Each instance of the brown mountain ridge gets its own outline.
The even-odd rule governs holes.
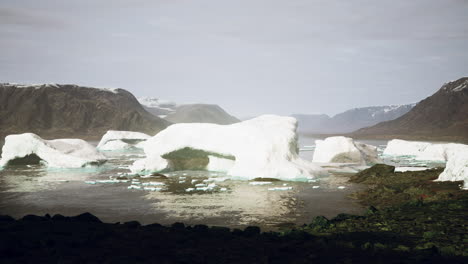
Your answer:
[[[15,84],[0,84],[0,134],[1,138],[9,134],[30,132],[35,133],[45,138],[70,138],[99,139],[107,130],[123,130],[144,132],[153,135],[166,127],[171,123],[147,112],[130,92],[123,89],[102,89],[66,84],[23,85]]]
[[[373,126],[360,129],[350,134],[357,138],[377,138],[384,139],[397,138],[415,140],[454,141],[468,143],[468,77],[464,77],[455,81],[449,82],[443,85],[436,93],[420,102],[410,111],[404,115],[394,120],[383,122]]]

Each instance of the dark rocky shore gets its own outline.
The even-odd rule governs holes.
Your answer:
[[[370,208],[362,215],[341,214],[334,218],[316,217],[310,224],[299,227],[285,229],[280,232],[263,232],[257,227],[248,227],[242,230],[200,225],[192,226],[176,223],[171,226],[163,226],[156,224],[142,226],[137,222],[115,223],[104,223],[88,212],[74,217],[29,215],[16,220],[8,216],[0,216],[0,263],[279,263],[468,263],[468,257],[468,197],[467,192],[459,189],[457,182],[441,183],[431,181],[440,173],[440,169],[418,172],[395,173],[393,166],[377,165],[354,176],[351,180],[369,185],[368,189],[353,195]]]
[[[463,257],[443,256],[436,250],[432,249],[416,252],[398,252],[381,248],[366,248],[349,246],[349,241],[354,238],[352,234],[345,234],[341,237],[332,237],[328,238],[311,235],[303,231],[292,231],[285,233],[261,233],[258,227],[249,227],[244,230],[231,230],[220,227],[194,226],[187,227],[180,223],[167,227],[156,224],[143,226],[136,222],[129,222],[121,224],[111,224],[103,223],[93,215],[87,213],[74,217],[66,217],[58,215],[51,217],[47,215],[42,217],[29,215],[19,220],[15,220],[6,216],[1,216],[0,227],[0,263],[7,263],[209,263],[438,263],[447,261],[447,263],[463,263]],[[393,238],[369,234],[357,234],[357,236],[365,236],[372,243]]]

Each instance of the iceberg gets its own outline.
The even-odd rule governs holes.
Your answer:
[[[409,141],[394,139],[389,142],[386,148],[383,153],[384,155],[395,156],[412,156],[415,160],[422,161],[432,161],[447,162],[451,156],[459,156],[459,153],[464,153],[468,147],[468,145],[453,143],[438,144],[434,143],[426,142]]]
[[[127,150],[133,148],[144,148],[145,142],[148,139],[152,137],[141,132],[125,131],[119,131],[111,130],[106,132],[100,141],[97,147],[100,150],[104,151]]]
[[[445,170],[441,173],[436,181],[464,181],[463,189],[468,189],[468,145],[464,145],[467,146],[463,149],[459,148],[459,151],[456,153],[451,151],[449,154],[448,160],[446,164]]]
[[[427,142],[419,142],[400,140],[396,139],[390,141],[384,152],[385,155],[402,156],[413,156],[415,160],[436,161],[446,162],[446,166],[443,172],[438,177],[437,181],[464,181],[463,189],[468,189],[468,145],[452,143],[440,144],[435,144]]]
[[[351,138],[340,136],[335,137],[329,137],[324,140],[316,140],[316,148],[313,157],[313,162],[326,163],[349,163],[368,164],[379,163],[377,147],[362,143],[356,142]]]
[[[297,123],[296,118],[271,115],[265,115],[253,119],[229,125],[222,125],[202,123],[185,123],[175,124],[170,126],[153,137],[147,140],[144,150],[147,157],[136,161],[131,167],[132,173],[159,172],[173,170],[208,170],[225,171],[229,176],[244,179],[253,179],[258,177],[288,179],[303,179],[314,176],[322,168],[298,157],[297,137],[296,133]]]
[[[0,160],[0,168],[12,164],[36,164],[41,163],[49,167],[56,168],[78,168],[93,165],[98,165],[106,162],[106,157],[97,151],[95,147],[83,140],[79,139],[65,139],[45,140],[33,133],[23,133],[25,134],[10,135],[5,138],[5,143],[2,149],[2,156]]]

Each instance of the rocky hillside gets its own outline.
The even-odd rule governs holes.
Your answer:
[[[410,104],[408,105],[400,105],[380,106],[357,108],[352,109],[336,115],[332,117],[323,114],[319,115],[293,115],[299,122],[298,131],[302,133],[329,134],[333,134],[348,133],[364,127],[371,126],[381,122],[395,119],[405,114],[413,108],[415,104]]]
[[[165,119],[173,123],[204,123],[227,124],[231,124],[239,122],[238,119],[228,114],[227,112],[217,105],[203,104],[190,104],[186,105],[182,105],[176,108],[175,112],[168,114]]]
[[[16,133],[32,132],[46,138],[73,137],[92,139],[99,139],[107,130],[122,130],[137,131],[154,134],[168,126],[171,123],[149,113],[140,105],[135,97],[127,91],[122,89],[100,89],[67,84],[63,85],[54,84],[34,85],[0,84],[0,136]]]
[[[468,77],[463,78],[444,84],[435,94],[425,99],[419,103],[410,111],[406,114],[394,120],[380,123],[374,126],[361,129],[352,134],[357,137],[390,138],[396,138],[426,140],[442,140],[468,142]]]

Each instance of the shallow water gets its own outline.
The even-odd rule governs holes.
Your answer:
[[[39,166],[19,166],[7,168],[0,172],[0,214],[8,214],[18,218],[28,214],[52,214],[75,215],[85,212],[90,212],[107,222],[120,222],[136,220],[144,224],[154,223],[169,224],[176,222],[183,222],[187,224],[202,224],[235,227],[254,225],[260,226],[265,230],[275,229],[279,226],[291,224],[302,224],[310,222],[313,217],[320,215],[332,217],[340,213],[361,213],[363,208],[347,196],[362,187],[346,182],[350,174],[342,173],[346,168],[333,167],[330,176],[317,179],[310,182],[275,182],[265,185],[252,185],[247,181],[221,180],[226,175],[201,171],[183,171],[170,173],[168,179],[140,179],[140,188],[144,188],[142,182],[158,182],[165,185],[145,186],[151,188],[163,188],[159,191],[128,189],[132,182],[102,183],[94,181],[105,180],[130,172],[127,167],[137,159],[144,157],[142,150],[131,152],[104,152],[111,159],[104,166],[97,168],[71,169],[62,170],[50,169]],[[313,153],[314,138],[301,137],[299,143],[302,157],[311,161]],[[188,188],[196,188],[196,184],[202,183],[217,185],[212,189],[187,191]],[[375,145],[385,145],[386,141],[372,142]]]

